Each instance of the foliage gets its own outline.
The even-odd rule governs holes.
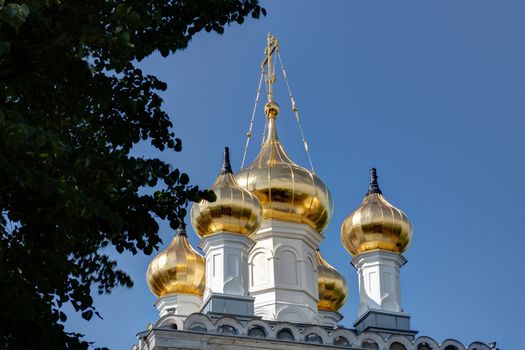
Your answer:
[[[225,26],[233,22],[242,23],[247,16],[257,18],[266,12],[253,0],[210,0],[188,1],[143,0],[34,0],[10,1],[0,0],[0,338],[1,347],[9,349],[86,349],[90,344],[79,334],[66,333],[62,324],[68,318],[60,308],[69,302],[87,321],[97,314],[90,291],[109,294],[115,286],[132,287],[133,281],[100,249],[113,246],[119,252],[151,254],[159,245],[157,218],[168,220],[172,228],[176,228],[185,215],[187,202],[214,197],[211,193],[190,185],[188,176],[160,160],[130,156],[130,151],[140,140],[147,140],[159,151],[181,151],[181,141],[175,137],[169,117],[163,110],[158,92],[167,89],[166,84],[155,77],[144,74],[135,64],[157,50],[164,56],[186,47],[193,36],[203,30],[223,33]]]

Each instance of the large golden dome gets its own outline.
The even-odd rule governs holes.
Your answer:
[[[345,303],[348,293],[348,289],[346,281],[342,274],[340,273],[325,260],[321,255],[319,250],[317,250],[316,255],[317,259],[319,299],[318,306],[318,310],[335,311],[340,309]]]
[[[406,214],[389,203],[383,196],[377,182],[376,168],[370,169],[371,182],[369,189],[359,208],[347,217],[343,223],[341,229],[341,239],[343,244],[350,254],[354,255],[373,250],[382,250],[400,253],[404,252],[408,247],[410,243],[412,235],[412,226]]]
[[[293,162],[286,153],[277,135],[275,123],[279,109],[275,102],[267,102],[265,109],[267,120],[267,136],[257,157],[249,166],[235,175],[235,179],[241,186],[257,196],[263,208],[263,220],[271,219],[289,222],[307,224],[315,230],[321,232],[325,229],[331,218],[333,210],[333,202],[331,194],[325,184],[312,172],[301,167]]]
[[[191,211],[191,223],[196,232],[201,238],[208,235],[219,232],[227,232],[250,236],[259,228],[262,222],[262,211],[261,206],[256,196],[239,186],[233,177],[229,157],[229,151],[227,146],[224,151],[224,157],[223,164],[220,175],[210,189],[215,193],[217,199],[213,202],[203,201],[193,204]]]
[[[175,236],[167,248],[161,252],[150,262],[147,272],[147,280],[150,290],[158,297],[173,294],[190,294],[199,296],[203,295],[205,288],[205,259],[189,245],[188,238],[183,224],[177,231]]]

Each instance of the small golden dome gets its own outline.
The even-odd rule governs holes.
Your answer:
[[[199,296],[203,295],[205,288],[205,259],[197,251],[193,249],[189,243],[184,224],[182,224],[177,231],[175,236],[167,248],[161,252],[150,262],[147,272],[147,280],[150,290],[158,297],[173,294],[190,294]]]
[[[263,220],[271,219],[288,222],[307,224],[318,232],[322,232],[328,224],[332,216],[333,210],[333,199],[326,185],[312,172],[301,167],[293,162],[286,153],[278,138],[275,123],[277,115],[273,113],[274,107],[267,107],[266,111],[267,115],[267,135],[260,152],[251,165],[234,175],[239,185],[257,196],[263,208]]]
[[[227,147],[224,150],[224,157],[223,164],[220,175],[210,189],[216,194],[216,201],[210,202],[204,200],[199,203],[193,204],[191,211],[191,223],[196,232],[201,238],[208,235],[219,232],[223,232],[233,233],[250,236],[259,228],[262,222],[262,211],[261,206],[256,196],[239,186],[233,177],[229,157],[229,151]]]
[[[317,259],[319,300],[318,305],[318,310],[335,311],[340,309],[344,304],[348,295],[348,289],[346,281],[344,277],[322,257],[319,250],[317,250],[316,255]]]
[[[383,196],[377,181],[376,168],[370,169],[371,182],[369,189],[359,208],[347,217],[343,223],[341,229],[341,239],[343,244],[350,254],[354,256],[361,253],[378,249],[388,251],[400,253],[404,252],[408,247],[410,243],[412,235],[412,226],[406,214],[389,203]]]

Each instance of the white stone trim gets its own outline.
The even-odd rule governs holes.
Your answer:
[[[415,348],[416,350],[420,343],[421,344],[427,343],[433,350],[439,350],[440,347],[437,341],[436,342],[433,338],[426,336],[421,336],[417,338],[416,338],[413,343],[414,345],[414,350]]]
[[[356,268],[359,278],[359,316],[363,316],[368,311],[374,309],[384,311],[403,313],[401,299],[400,276],[400,268],[408,261],[399,253],[376,250],[357,255],[351,260],[351,264]]]
[[[191,314],[195,313],[199,311],[202,305],[202,297],[191,294],[185,294],[179,293],[177,294],[173,294],[160,297],[157,300],[154,304],[158,311],[161,318],[169,314],[172,314],[180,316],[187,316]]]
[[[372,332],[364,332],[360,334],[359,335],[356,340],[357,344],[356,345],[361,348],[363,341],[370,340],[375,341],[378,345],[380,350],[385,348],[385,341],[378,333]]]
[[[307,327],[302,330],[303,337],[306,343],[306,337],[310,334],[316,334],[320,336],[323,342],[323,345],[333,345],[333,341],[332,337],[330,337],[328,333],[325,329],[320,327],[320,326],[313,325]]]
[[[402,344],[405,348],[407,350],[411,349],[413,347],[413,343],[407,337],[399,335],[392,335],[387,339],[385,347],[386,349],[390,349],[391,345],[395,342]]]
[[[453,339],[447,339],[440,344],[440,349],[443,350],[448,346],[451,345],[457,347],[458,350],[466,350],[465,346],[458,341]]]
[[[249,253],[255,243],[251,238],[242,235],[225,232],[219,232],[203,238],[198,246],[205,252],[206,260],[206,288],[204,298],[208,298],[211,294],[216,293],[239,296],[248,296],[249,286],[249,280],[248,261]]]
[[[250,254],[249,260],[250,281],[249,290],[251,295],[255,297],[255,314],[269,320],[289,321],[314,324],[321,324],[322,318],[318,315],[317,304],[319,300],[317,278],[317,269],[315,257],[315,251],[319,246],[323,236],[305,224],[299,224],[274,220],[265,220],[256,234],[252,237],[256,243]],[[261,263],[266,263],[266,267],[260,268]],[[269,271],[265,274],[260,272]]]
[[[295,324],[288,322],[281,322],[279,323],[273,327],[274,336],[277,340],[278,333],[282,330],[285,329],[289,329],[293,335],[295,339],[295,341],[304,341],[304,338],[297,326]]]

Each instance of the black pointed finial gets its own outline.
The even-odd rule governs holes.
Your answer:
[[[382,193],[379,187],[377,179],[378,178],[377,175],[376,168],[371,168],[370,171],[370,183],[367,195],[375,193],[379,194],[383,194]]]
[[[223,161],[220,174],[221,175],[229,173],[231,174],[232,172],[231,164],[230,162],[229,149],[228,147],[224,147],[223,156]]]
[[[182,236],[187,237],[186,226],[187,225],[183,222],[180,222],[180,224],[176,232],[177,237],[178,236]]]

